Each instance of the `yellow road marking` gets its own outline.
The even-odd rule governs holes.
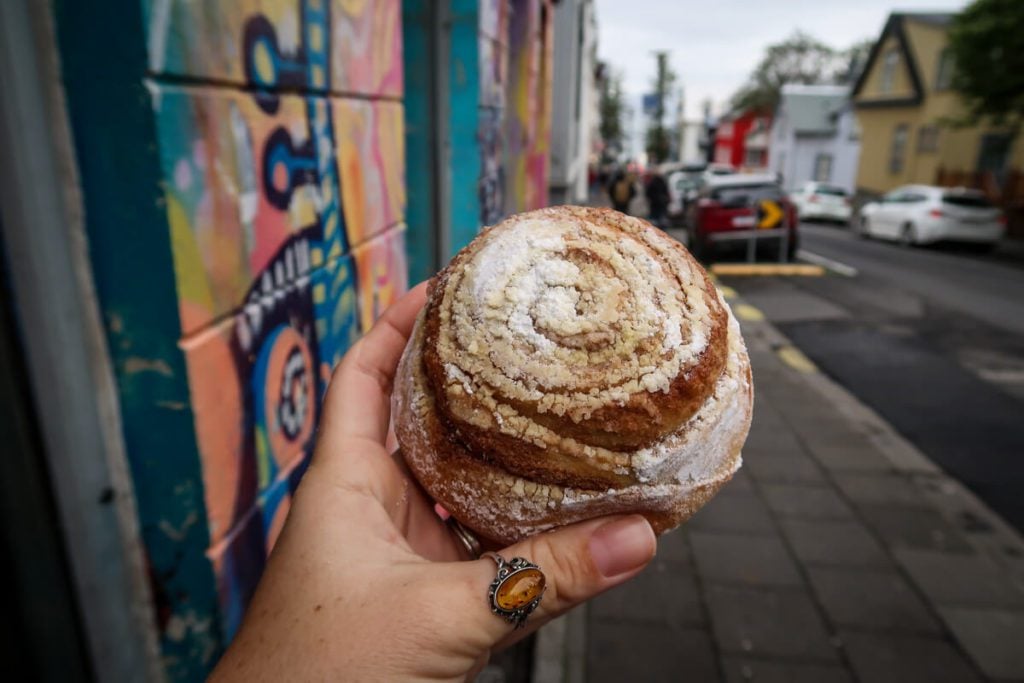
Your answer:
[[[757,321],[761,321],[765,319],[764,314],[758,309],[746,303],[739,303],[733,309],[735,313],[740,319],[753,322]]]
[[[710,266],[712,273],[721,276],[821,276],[825,274],[825,268],[819,265],[806,264],[768,263],[755,263],[751,264],[737,263],[721,263]]]
[[[723,297],[728,300],[735,299],[737,296],[737,292],[731,287],[724,285],[720,285],[718,288]]]
[[[781,360],[786,364],[795,370],[802,373],[812,373],[817,372],[817,368],[812,361],[797,348],[790,345],[779,347],[776,351]]]

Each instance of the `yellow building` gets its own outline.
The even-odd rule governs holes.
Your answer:
[[[1020,170],[1024,157],[1024,144],[1019,138],[1015,143],[1005,130],[981,126],[957,128],[948,123],[964,113],[961,98],[949,87],[954,66],[948,48],[947,32],[954,15],[946,13],[892,13],[889,18],[852,93],[861,132],[862,145],[857,178],[857,190],[867,193],[883,193],[905,183],[981,186],[996,196],[1010,170]]]

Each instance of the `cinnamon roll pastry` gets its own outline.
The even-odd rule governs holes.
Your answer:
[[[393,397],[396,434],[408,466],[428,493],[465,525],[488,538],[505,544],[553,527],[611,513],[642,513],[659,533],[680,524],[707,502],[741,465],[740,452],[750,425],[753,396],[749,362],[736,320],[703,269],[678,242],[643,221],[611,210],[564,206],[515,215],[479,235],[435,278],[401,361]]]

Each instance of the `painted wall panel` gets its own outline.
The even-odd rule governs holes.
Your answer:
[[[408,289],[407,270],[404,236],[404,225],[400,225],[368,242],[357,247],[353,253],[359,277],[358,285],[360,318],[363,329],[368,329],[380,316],[402,293]]]
[[[208,81],[230,82],[272,89],[282,86],[298,90],[325,91],[398,98],[402,92],[400,0],[220,0],[216,2],[197,2],[186,0],[143,0],[147,37],[148,62],[150,73]]]
[[[250,93],[218,88],[183,88],[155,85],[153,97],[162,164],[168,221],[171,230],[183,333],[188,335],[237,306],[286,241],[318,221],[319,188],[316,183],[314,149],[333,146],[329,136],[315,136],[308,119],[310,102],[299,96],[280,96],[271,111],[266,111]],[[280,279],[292,281],[309,270],[309,265],[288,261]],[[347,249],[343,239],[338,249]]]
[[[505,140],[507,145],[506,178],[507,187],[506,210],[511,213],[543,207],[547,204],[548,169],[548,145],[550,132],[551,52],[551,33],[550,10],[543,0],[512,0],[509,27],[509,69]]]
[[[166,672],[170,680],[201,680],[238,627],[309,460],[322,396],[335,363],[377,316],[407,288],[404,224],[406,203],[399,0],[235,0],[214,2],[144,0],[122,13],[98,0],[103,12],[58,7],[62,59],[84,198],[92,261],[117,376],[126,443],[138,501]],[[121,21],[108,46],[94,39],[115,14]]]
[[[404,140],[409,176],[415,180],[407,186],[407,217],[408,229],[405,236],[409,263],[409,274],[411,282],[419,282],[433,275],[439,264],[441,228],[435,225],[441,202],[442,187],[445,181],[443,174],[437,172],[436,154],[438,137],[442,135],[442,128],[435,113],[434,95],[439,91],[439,74],[432,57],[440,38],[435,32],[434,0],[403,0],[403,64],[405,93]]]
[[[345,218],[349,242],[354,245],[361,243],[403,220],[406,200],[405,185],[403,112],[400,104],[385,101],[371,102],[362,100],[340,99],[335,106],[335,127],[337,135]]]
[[[450,175],[450,225],[441,227],[449,231],[449,253],[441,254],[442,263],[446,262],[475,236],[482,225],[479,193],[469,189],[478,188],[481,178],[481,156],[479,135],[480,71],[482,67],[479,55],[479,15],[478,0],[453,0],[450,33],[450,57],[448,67],[449,90],[448,95],[448,123],[450,142],[450,157],[444,160]]]

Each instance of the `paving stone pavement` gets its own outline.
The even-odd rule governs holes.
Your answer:
[[[744,454],[744,467],[715,499],[682,528],[662,537],[654,564],[631,583],[596,599],[570,617],[584,635],[576,674],[561,680],[611,681],[842,682],[1024,681],[1024,540],[962,486],[945,475],[854,397],[817,371],[802,372],[786,364],[775,351],[790,343],[766,321],[742,322],[754,369],[756,399],[753,426]]]

